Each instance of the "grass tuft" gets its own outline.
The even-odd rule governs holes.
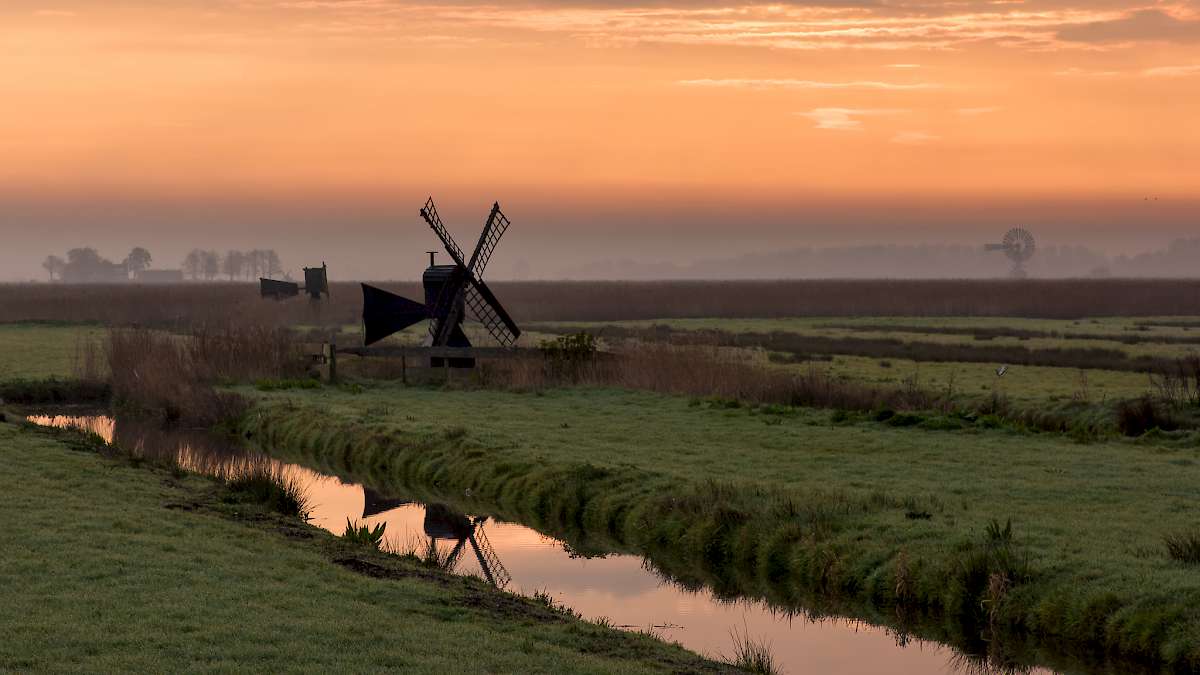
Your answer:
[[[308,500],[299,482],[284,476],[264,465],[253,468],[228,480],[226,486],[232,501],[257,504],[284,515],[307,519],[309,510]]]
[[[782,672],[772,652],[770,643],[764,640],[757,640],[750,636],[749,630],[739,631],[735,625],[731,632],[731,636],[733,643],[733,655],[725,659],[728,664],[747,672],[768,675],[777,675]]]
[[[1195,531],[1175,533],[1163,537],[1166,546],[1168,555],[1173,559],[1187,564],[1196,565],[1200,564],[1200,531]]]

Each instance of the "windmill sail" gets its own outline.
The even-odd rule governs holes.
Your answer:
[[[362,287],[363,293],[363,304],[364,344],[369,345],[421,321],[429,317],[429,312],[425,305],[391,293],[364,283]]]
[[[501,211],[498,202],[493,204],[493,206],[486,224],[482,232],[470,262],[467,267],[470,274],[477,279],[481,279],[483,271],[486,267],[499,241],[511,223]]]
[[[475,317],[502,346],[512,346],[520,336],[520,329],[484,283],[473,279],[466,289],[465,302]]]
[[[456,264],[461,267],[466,268],[462,250],[455,241],[442,222],[431,197],[429,197],[424,207],[420,210],[420,214],[426,221],[439,237]]]

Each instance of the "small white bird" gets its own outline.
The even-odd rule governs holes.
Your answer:
[[[1001,365],[996,371],[997,376],[1003,376],[1008,370],[1008,365]]]

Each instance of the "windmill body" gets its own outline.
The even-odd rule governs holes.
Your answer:
[[[1031,259],[1036,251],[1036,243],[1032,234],[1024,228],[1019,227],[1008,230],[999,244],[986,244],[985,251],[1002,251],[1013,264],[1009,274],[1013,278],[1022,279],[1027,277],[1027,272],[1024,264]]]
[[[429,319],[429,334],[425,344],[437,347],[470,347],[471,343],[462,329],[463,321],[469,311],[499,344],[509,347],[515,343],[521,332],[482,278],[482,274],[509,222],[495,203],[469,260],[442,222],[431,197],[420,211],[421,216],[441,240],[453,264],[437,265],[431,252],[429,266],[423,274],[424,302],[417,302],[362,283],[364,297],[363,314],[365,345],[369,345],[422,320]],[[432,357],[430,366],[474,367],[474,359],[469,357],[452,357],[447,364],[442,357]]]

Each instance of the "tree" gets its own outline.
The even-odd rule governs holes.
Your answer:
[[[202,267],[205,279],[210,281],[218,276],[220,269],[220,257],[218,253],[212,250],[202,252]]]
[[[55,255],[48,255],[42,264],[43,268],[48,272],[51,281],[54,281],[56,276],[61,277],[61,273],[66,264],[63,259]]]
[[[265,254],[265,263],[267,270],[267,276],[272,277],[283,271],[280,259],[277,253],[272,249],[264,252]]]
[[[245,256],[242,252],[234,250],[228,250],[222,261],[222,270],[228,277],[231,282],[243,275],[246,264]]]
[[[140,247],[135,247],[130,252],[124,261],[127,269],[135,275],[135,276],[149,268],[152,260],[151,255],[147,249]]]
[[[200,276],[203,266],[203,252],[198,249],[193,249],[187,255],[182,264],[183,273],[193,280],[197,280]]]

